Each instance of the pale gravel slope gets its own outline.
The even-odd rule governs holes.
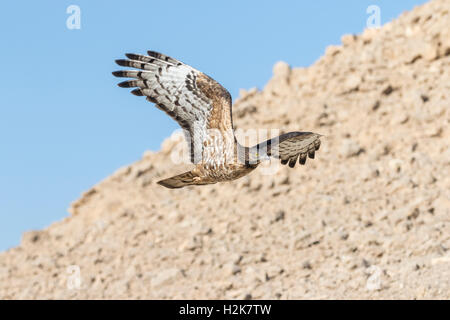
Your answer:
[[[450,298],[450,1],[436,0],[414,9],[378,30],[367,30],[360,36],[343,36],[341,46],[328,48],[325,55],[311,67],[291,69],[283,62],[274,66],[274,77],[262,91],[244,91],[234,107],[234,119],[238,128],[279,128],[313,131],[326,135],[316,159],[294,170],[284,167],[275,175],[263,175],[259,169],[247,177],[231,183],[178,190],[168,190],[156,185],[156,180],[184,171],[184,166],[173,166],[168,159],[178,138],[168,139],[159,153],[146,153],[142,160],[120,170],[97,185],[71,206],[72,216],[42,231],[26,233],[20,246],[0,254],[0,299],[69,298],[292,298]],[[67,289],[69,265],[80,266],[82,283],[79,289]]]

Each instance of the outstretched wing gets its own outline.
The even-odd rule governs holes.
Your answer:
[[[259,144],[256,147],[260,153],[277,158],[281,159],[281,163],[285,165],[287,162],[292,169],[294,167],[298,158],[300,164],[304,165],[306,161],[307,157],[314,159],[315,155],[315,151],[319,149],[321,144],[320,137],[322,135],[310,132],[290,132]]]
[[[184,130],[190,151],[192,163],[197,163],[201,161],[209,129],[217,129],[223,132],[232,132],[231,97],[228,91],[213,79],[201,72],[179,61],[162,54],[152,51],[148,51],[148,55],[126,54],[128,59],[115,60],[118,65],[137,69],[139,70],[125,70],[112,72],[114,76],[119,77],[133,78],[136,80],[130,80],[119,83],[120,87],[128,88],[137,87],[130,92],[138,96],[146,96],[147,100],[154,103],[157,107],[165,112],[179,124]]]

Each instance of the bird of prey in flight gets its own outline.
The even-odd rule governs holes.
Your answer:
[[[257,167],[261,161],[270,157],[280,159],[282,164],[288,164],[292,169],[298,160],[300,164],[305,164],[307,157],[313,159],[320,146],[320,134],[309,132],[289,132],[251,147],[242,146],[234,136],[232,116],[232,101],[230,93],[217,82],[205,74],[175,59],[153,51],[148,51],[148,55],[132,54],[126,54],[127,59],[115,60],[118,65],[135,69],[112,72],[114,76],[134,79],[119,83],[119,87],[130,88],[135,88],[130,92],[137,96],[144,96],[178,123],[184,131],[190,153],[190,160],[195,166],[192,170],[157,182],[166,188],[180,188],[191,185],[203,185],[232,180],[239,178],[249,173]]]

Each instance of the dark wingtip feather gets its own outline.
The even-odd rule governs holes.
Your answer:
[[[117,77],[124,77],[124,71],[116,71],[112,72],[113,75]]]
[[[118,64],[120,66],[128,66],[128,60],[124,59],[119,59],[115,60],[116,64]]]
[[[159,58],[163,55],[158,52],[150,50],[149,51],[148,49],[147,54],[152,57]]]
[[[127,88],[131,87],[131,85],[130,81],[126,81],[119,83],[118,86],[123,88]]]
[[[296,159],[294,160],[289,161],[289,166],[290,168],[294,168],[296,163]]]
[[[138,57],[138,55],[133,53],[126,53],[125,56],[130,59],[133,60],[139,60]]]
[[[321,143],[320,139],[319,141],[318,139],[315,143],[315,149],[316,151],[319,150]]]
[[[299,157],[299,162],[302,166],[303,165],[306,163],[307,156],[305,152],[304,154],[300,154]]]
[[[309,150],[308,153],[308,157],[312,159],[314,159],[315,155],[315,149],[311,149],[313,150]]]
[[[132,94],[138,96],[144,96],[144,95],[141,89],[139,88],[137,89],[135,89],[131,91]]]
[[[281,164],[286,165],[288,163],[288,159],[284,160],[281,160]]]

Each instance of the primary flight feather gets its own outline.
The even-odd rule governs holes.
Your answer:
[[[213,79],[201,72],[175,59],[153,51],[148,51],[148,55],[132,54],[126,54],[127,59],[116,60],[117,65],[133,68],[138,70],[124,70],[112,72],[114,76],[134,79],[119,83],[119,87],[130,88],[137,88],[130,92],[138,96],[144,96],[176,121],[184,130],[190,153],[190,158],[195,167],[190,171],[159,181],[159,184],[168,188],[179,188],[190,185],[202,185],[237,179],[247,174],[256,168],[260,162],[270,156],[280,159],[282,164],[288,164],[292,169],[298,160],[300,164],[305,164],[307,157],[313,159],[320,146],[320,135],[312,132],[290,132],[258,144],[250,148],[240,145],[234,136],[232,116],[232,102],[230,93]]]

